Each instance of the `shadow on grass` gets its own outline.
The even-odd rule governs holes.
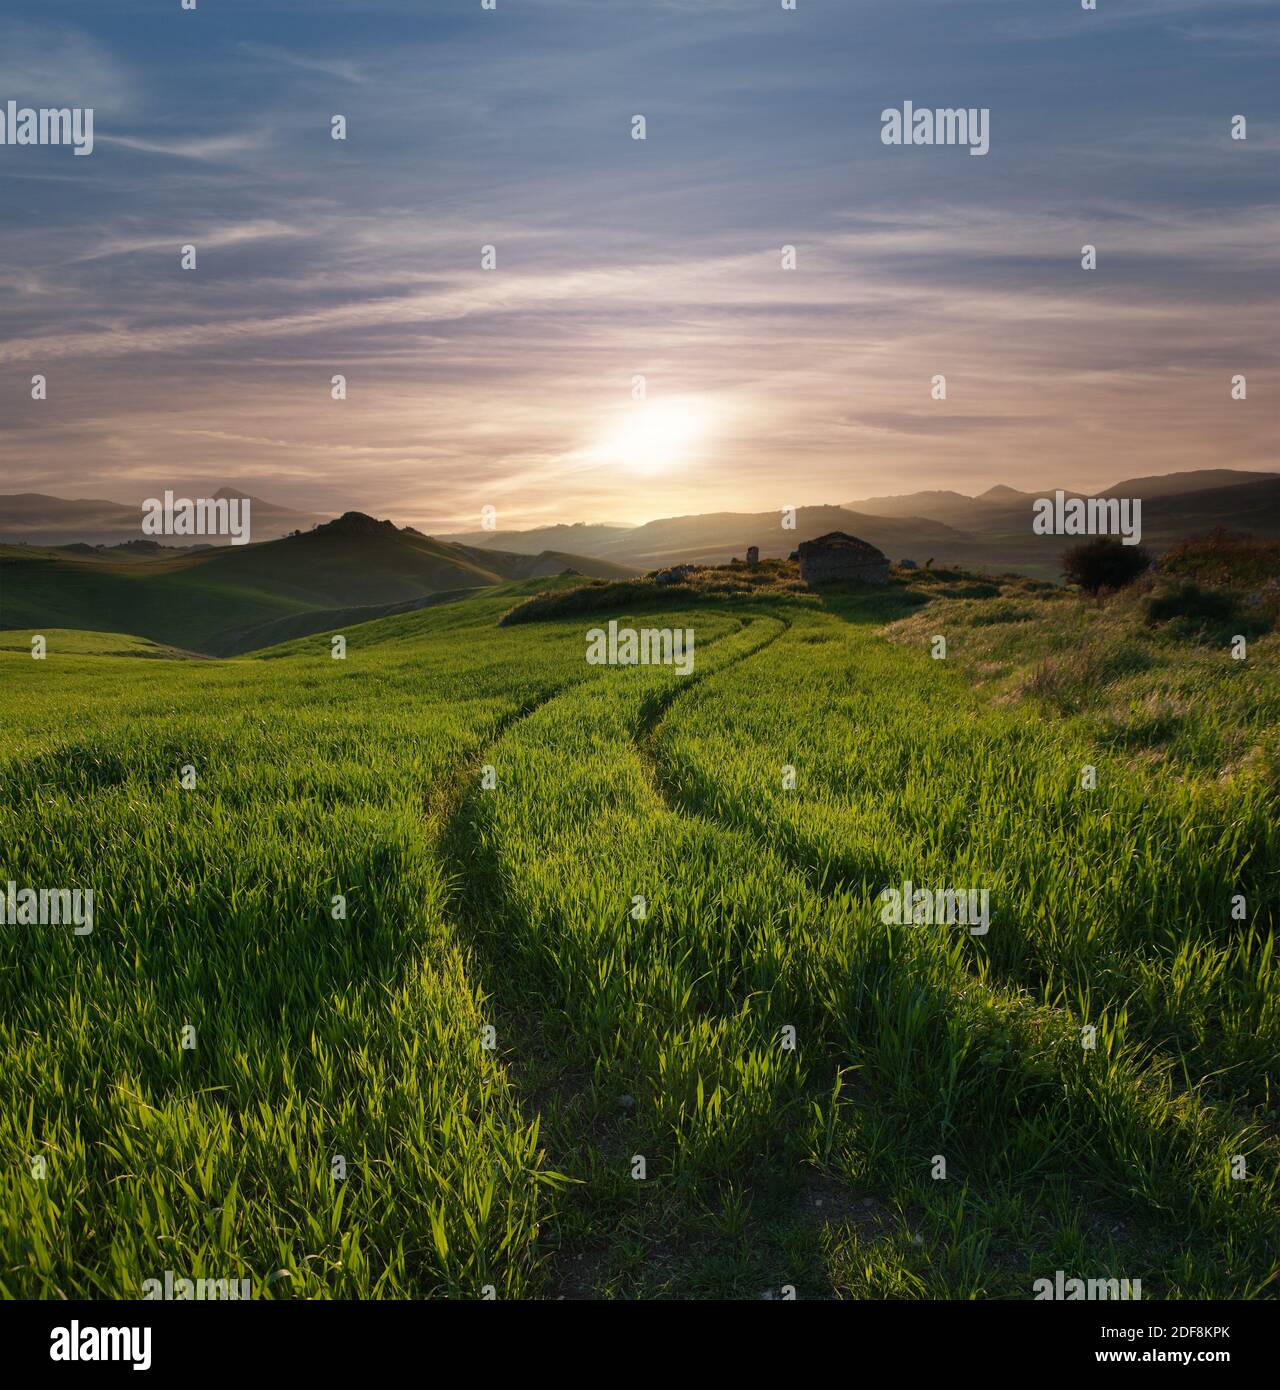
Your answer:
[[[892,580],[886,586],[875,586],[854,581],[822,586],[812,591],[820,609],[848,623],[862,625],[868,624],[883,625],[908,616],[926,605],[934,595],[911,582]]]

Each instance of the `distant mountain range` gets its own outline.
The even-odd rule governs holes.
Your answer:
[[[783,530],[781,513],[719,513],[667,518],[628,528],[609,526],[555,526],[523,531],[475,532],[440,537],[483,549],[496,548],[519,553],[571,535],[573,551],[644,569],[685,561],[721,564],[755,544],[764,558],[784,557],[802,541],[836,529],[848,532],[877,545],[893,559],[928,559],[986,570],[1015,570],[1042,577],[1060,579],[1060,556],[1078,538],[1034,535],[1031,528],[1033,502],[1053,491],[1031,493],[999,485],[973,498],[956,491],[928,491],[855,500],[841,505],[797,508],[794,530]],[[1127,479],[1095,495],[1066,490],[1066,495],[1141,498],[1143,542],[1157,551],[1185,536],[1220,525],[1268,537],[1280,537],[1280,474],[1217,469]]]
[[[143,508],[100,499],[68,499],[33,493],[0,496],[0,544],[30,544],[48,547],[75,543],[112,546],[144,538],[142,528]],[[328,517],[292,510],[225,486],[212,494],[213,498],[249,498],[252,540],[274,540],[297,530],[305,530]],[[173,538],[172,546],[215,545],[228,544],[227,538],[219,537]]]
[[[1032,506],[1038,495],[998,486],[975,497],[941,489],[796,509],[793,529],[783,529],[781,512],[724,512],[664,518],[636,526],[565,524],[520,531],[476,532],[433,537],[355,512],[327,522],[253,498],[251,545],[212,544],[216,538],[193,538],[195,545],[159,546],[141,535],[141,512],[109,501],[62,499],[31,494],[0,498],[0,629],[80,628],[133,634],[211,654],[231,654],[425,605],[482,587],[573,571],[591,577],[618,578],[680,562],[723,563],[756,545],[765,559],[785,556],[802,541],[838,529],[867,540],[896,560],[905,558],[1058,579],[1061,555],[1077,538],[1032,534]],[[1156,552],[1184,537],[1221,527],[1280,539],[1280,476],[1223,469],[1127,479],[1099,495],[1142,499],[1142,542]]]
[[[1029,528],[1032,503],[1045,492],[1026,492],[999,485],[973,498],[955,491],[929,491],[862,499],[843,504],[849,510],[885,517],[925,516],[956,528],[978,532],[1021,527],[1024,520]],[[1142,498],[1144,513],[1152,502],[1164,503],[1171,498],[1277,479],[1280,474],[1247,472],[1227,469],[1213,469],[1165,475],[1154,475],[1127,479],[1099,493],[1085,493],[1063,488],[1066,497],[1091,497]]]

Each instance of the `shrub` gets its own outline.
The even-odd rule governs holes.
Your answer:
[[[1132,583],[1150,567],[1151,555],[1142,546],[1130,546],[1115,537],[1098,537],[1087,543],[1072,548],[1063,555],[1063,570],[1068,581],[1091,593],[1107,590],[1118,590]]]
[[[1144,605],[1147,624],[1169,623],[1169,632],[1176,637],[1192,639],[1204,636],[1225,643],[1238,633],[1250,638],[1262,635],[1272,627],[1273,614],[1265,608],[1247,609],[1239,594],[1230,590],[1207,588],[1183,579],[1148,597]]]
[[[647,580],[597,581],[563,590],[538,594],[515,606],[500,618],[499,627],[524,623],[590,614],[622,608],[635,608],[669,606],[679,599],[688,599],[694,591],[686,584],[674,584],[660,587]]]
[[[1280,540],[1258,540],[1218,527],[1206,535],[1185,539],[1170,549],[1158,563],[1161,572],[1207,583],[1232,586],[1243,589],[1257,588],[1280,574]]]
[[[1192,582],[1183,581],[1155,594],[1147,600],[1145,607],[1148,622],[1155,623],[1181,618],[1207,623],[1229,622],[1235,619],[1239,611],[1238,597],[1227,591],[1206,589]]]

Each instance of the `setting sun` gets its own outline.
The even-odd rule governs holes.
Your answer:
[[[701,443],[714,428],[716,412],[702,400],[687,397],[637,402],[621,413],[588,452],[596,460],[642,475],[656,475],[686,466]]]

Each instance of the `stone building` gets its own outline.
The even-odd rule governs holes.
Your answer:
[[[753,565],[759,563],[759,548],[755,545],[747,547],[746,558],[746,563]]]
[[[837,531],[799,544],[797,551],[801,577],[806,584],[813,585],[849,580],[857,580],[874,584],[886,584],[889,577],[889,560],[879,549],[856,537]]]

